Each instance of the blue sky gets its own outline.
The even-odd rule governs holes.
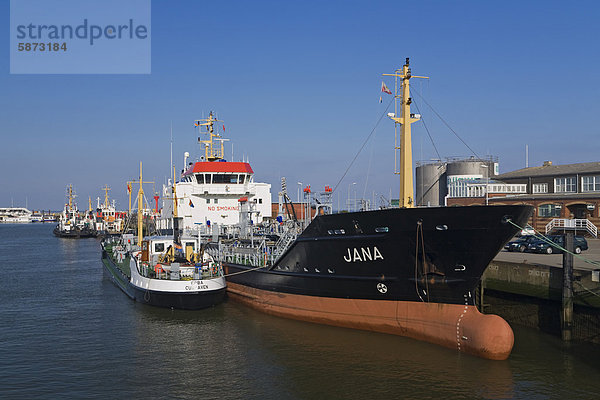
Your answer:
[[[281,175],[286,177],[294,200],[298,180],[317,189],[336,185],[388,103],[379,104],[381,73],[391,73],[410,57],[413,74],[431,76],[428,82],[413,81],[414,86],[478,155],[498,155],[501,173],[525,167],[525,144],[529,145],[529,165],[539,165],[546,159],[559,164],[600,160],[600,54],[598,49],[600,5],[592,1],[565,2],[407,1],[283,2],[281,1],[152,1],[152,74],[144,75],[9,75],[9,1],[0,2],[4,35],[0,36],[0,52],[5,55],[0,66],[0,188],[0,206],[28,204],[31,209],[61,209],[66,184],[73,183],[78,193],[80,209],[86,206],[88,197],[97,198],[106,183],[121,210],[127,207],[125,182],[137,176],[139,161],[144,161],[144,178],[156,180],[158,189],[169,173],[170,127],[173,123],[174,161],[180,169],[184,151],[190,151],[193,160],[199,153],[193,121],[213,110],[225,121],[226,135],[234,144],[234,159],[248,156],[257,180],[271,183],[275,202]],[[399,184],[393,172],[393,123],[386,119],[379,124],[375,133],[339,187],[334,202],[344,204],[350,184],[351,196],[396,195]],[[418,96],[413,95],[442,157],[471,155],[470,151],[444,126]],[[413,160],[426,160],[437,157],[422,124],[413,125]],[[230,144],[225,151],[230,159]]]

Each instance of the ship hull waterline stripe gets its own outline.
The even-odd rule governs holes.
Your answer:
[[[499,316],[481,314],[476,307],[468,305],[385,300],[352,299],[309,296],[268,291],[228,282],[227,290],[229,297],[268,314],[316,323],[404,336],[436,344],[487,359],[502,360],[508,358],[514,343],[514,334],[507,322]]]

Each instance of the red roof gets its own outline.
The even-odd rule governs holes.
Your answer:
[[[205,161],[203,162],[197,162],[187,170],[184,174],[185,175],[192,173],[206,173],[204,172],[213,173],[246,173],[253,174],[253,170],[249,164],[244,162],[233,162]]]

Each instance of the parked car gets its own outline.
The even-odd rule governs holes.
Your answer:
[[[511,252],[525,252],[527,249],[529,244],[535,241],[540,240],[536,236],[531,235],[527,236],[522,236],[515,240],[508,242],[503,248]]]
[[[527,226],[519,232],[519,236],[524,236],[535,235],[536,233],[533,227],[529,226]]]
[[[529,244],[527,250],[529,252],[552,254],[555,253],[562,253],[563,251],[547,242],[540,239]],[[574,253],[579,254],[583,251],[588,249],[588,244],[586,239],[582,236],[574,236]],[[553,235],[548,237],[549,240],[564,248],[565,244],[565,235]]]

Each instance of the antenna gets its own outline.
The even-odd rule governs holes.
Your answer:
[[[529,165],[529,159],[528,148],[528,144],[526,144],[526,168],[530,167],[529,166],[528,163]]]
[[[169,170],[173,165],[173,140],[172,125],[172,121],[171,119],[170,137],[170,163]]]

